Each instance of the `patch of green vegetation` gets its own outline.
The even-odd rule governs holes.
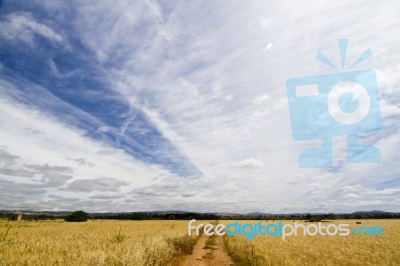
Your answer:
[[[115,235],[112,240],[113,240],[113,242],[118,244],[119,243],[123,242],[125,239],[125,235],[121,234],[121,226],[118,234],[119,235]]]
[[[192,254],[194,247],[198,239],[199,238],[196,238],[188,236],[183,236],[185,237],[179,237],[171,238],[167,239],[167,242],[173,246],[178,252],[181,255],[188,255]]]
[[[86,212],[82,211],[76,211],[65,217],[65,221],[70,222],[85,222],[91,217]]]
[[[232,239],[231,241],[229,238],[230,237],[225,235],[223,238],[224,244],[229,256],[230,256],[235,265],[240,266],[258,266],[265,265],[265,259],[261,256],[256,254],[252,245],[242,245],[238,246],[231,243]]]
[[[206,242],[204,247],[202,248],[205,249],[210,249],[215,250],[215,249],[214,245],[215,247],[216,237],[213,235],[209,237]]]

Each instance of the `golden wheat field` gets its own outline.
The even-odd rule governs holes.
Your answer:
[[[283,241],[281,237],[255,236],[251,241],[246,241],[244,236],[238,237],[234,237],[224,236],[224,242],[229,254],[234,261],[238,262],[242,265],[400,265],[400,220],[362,220],[362,225],[370,226],[373,225],[383,227],[383,236],[357,236],[353,234],[344,237],[338,236],[305,236],[301,235],[294,237],[292,236]],[[331,223],[347,223],[352,228],[356,227],[356,220],[337,220]],[[282,223],[293,223],[292,221]],[[244,221],[240,223],[249,223]]]
[[[27,221],[13,222],[2,220],[0,224],[0,265],[112,265],[169,265],[177,258],[190,252],[196,241],[194,237],[187,237],[187,221],[90,221],[83,223],[69,223],[62,221],[47,221],[31,222]]]
[[[169,265],[174,264],[185,255],[190,254],[197,238],[187,236],[187,229],[188,221],[89,221],[85,223],[68,223],[60,220],[54,221],[25,221],[15,222],[0,220],[0,266],[11,265]],[[279,237],[257,236],[247,242],[244,236],[236,237],[224,236],[225,247],[235,264],[240,265],[400,265],[400,220],[363,220],[361,225],[382,225],[384,235],[380,237],[356,236],[351,234],[347,237],[331,236],[327,237],[317,236],[312,237],[308,236],[289,237],[284,241]],[[341,220],[333,223],[348,223],[352,229],[356,224],[356,220]],[[241,221],[241,223],[254,223],[257,221]],[[220,221],[226,224],[233,221]]]

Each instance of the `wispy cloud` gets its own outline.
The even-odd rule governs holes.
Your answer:
[[[130,108],[126,118],[122,124],[120,128],[120,132],[117,137],[116,140],[116,148],[120,148],[121,140],[124,136],[125,132],[127,128],[130,124],[135,118],[137,114],[138,110],[136,109]]]
[[[240,211],[347,211],[370,208],[396,211],[398,167],[399,125],[399,77],[400,41],[397,37],[399,3],[395,1],[359,4],[355,1],[325,1],[305,3],[256,1],[250,3],[213,1],[208,3],[145,1],[88,1],[62,6],[38,3],[45,18],[38,21],[35,8],[28,11],[8,3],[7,13],[1,16],[0,45],[8,55],[2,61],[0,87],[1,96],[0,135],[1,143],[10,147],[10,157],[4,156],[4,165],[13,160],[22,160],[24,164],[70,167],[72,179],[65,181],[61,197],[74,199],[79,194],[80,201],[70,201],[70,206],[95,206],[107,208],[183,209],[194,210],[213,202],[220,203],[213,210]],[[383,130],[374,135],[363,136],[362,141],[374,143],[382,152],[381,164],[356,165],[346,164],[345,140],[334,138],[335,167],[331,170],[298,168],[297,157],[303,150],[320,145],[319,140],[296,142],[292,140],[285,83],[290,78],[331,73],[335,71],[313,59],[319,49],[337,65],[341,63],[336,41],[340,38],[349,38],[347,63],[353,62],[369,47],[375,56],[358,65],[356,69],[375,68],[379,85]],[[10,49],[9,44],[19,41],[36,46],[27,53]],[[42,38],[55,44],[69,43],[69,51],[47,47]],[[76,189],[83,181],[89,195]],[[59,200],[48,196],[49,206],[55,206]],[[108,182],[113,190],[101,191],[102,184]],[[48,55],[41,51],[40,47],[46,47]],[[115,178],[104,180],[98,178],[105,176]]]
[[[100,177],[102,178],[88,179],[81,179],[75,180],[68,184],[67,189],[71,191],[75,191],[90,192],[95,191],[110,192],[114,192],[118,191],[119,188],[128,184],[128,183],[119,180],[114,178],[106,177]]]
[[[0,23],[0,35],[4,38],[8,40],[17,41],[21,41],[33,46],[35,36],[40,36],[45,38],[53,42],[59,43],[63,42],[63,36],[56,32],[50,27],[44,24],[38,22],[34,19],[30,13],[20,12],[7,15]]]
[[[249,159],[245,159],[237,164],[238,167],[243,168],[257,168],[262,166],[262,163],[257,160],[254,158],[247,158]]]

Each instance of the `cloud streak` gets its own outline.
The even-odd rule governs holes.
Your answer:
[[[21,13],[13,13],[6,16],[4,20],[0,22],[0,35],[8,40],[17,41],[21,41],[26,43],[30,45],[34,45],[34,40],[35,36],[40,36],[45,38],[52,42],[61,43],[63,42],[63,37],[52,29],[52,28],[44,24],[38,22],[34,19],[30,13],[19,12]]]
[[[351,211],[368,208],[397,211],[398,196],[399,124],[400,77],[398,73],[400,54],[400,41],[397,37],[399,3],[391,0],[381,4],[369,2],[360,6],[357,1],[326,1],[305,3],[255,1],[250,3],[213,1],[209,3],[152,1],[138,2],[87,1],[57,6],[38,3],[44,19],[37,22],[37,9],[9,5],[1,19],[1,48],[8,54],[2,62],[0,85],[1,98],[0,133],[1,144],[11,147],[9,157],[4,155],[4,171],[12,171],[5,165],[13,160],[24,161],[23,165],[43,165],[72,168],[72,179],[64,180],[63,190],[50,190],[45,194],[80,200],[70,202],[71,206],[95,206],[113,209],[181,209],[203,211],[260,211],[275,212],[312,211]],[[372,143],[382,151],[381,164],[354,165],[346,163],[346,139],[334,139],[335,167],[331,169],[300,169],[297,164],[297,157],[302,151],[320,146],[319,140],[296,142],[292,140],[285,83],[290,78],[332,73],[336,71],[313,59],[318,49],[336,65],[342,64],[336,41],[342,38],[349,38],[346,62],[354,62],[369,47],[375,56],[357,65],[355,69],[376,68],[384,129],[374,135],[363,136],[362,141]],[[12,51],[8,46],[18,40],[38,48],[46,47],[48,56],[38,49]],[[47,196],[48,206],[54,207],[57,199]],[[68,43],[70,50],[57,48],[60,43]],[[202,206],[208,205],[219,202],[212,210]],[[29,63],[37,70],[29,70]],[[54,18],[53,13],[64,14]],[[32,156],[33,151],[41,156]]]

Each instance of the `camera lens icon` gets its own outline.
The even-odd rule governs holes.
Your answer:
[[[331,116],[337,121],[343,124],[355,124],[363,120],[367,116],[370,109],[371,104],[370,97],[368,93],[364,87],[357,83],[351,82],[344,82],[337,85],[329,92],[328,97],[328,110]]]
[[[376,74],[373,69],[368,69],[290,79],[286,82],[293,139],[297,141],[304,140],[321,139],[321,148],[316,150],[307,150],[299,155],[299,166],[303,168],[332,168],[332,137],[342,135],[347,136],[347,161],[353,163],[375,163],[380,161],[381,155],[378,149],[370,145],[358,143],[358,135],[380,130],[382,126],[378,95],[378,88]],[[345,68],[346,63],[347,39],[338,39],[342,67]],[[318,51],[315,58],[326,65],[337,70],[337,66],[330,61],[324,54]],[[353,68],[372,56],[371,50],[367,49],[349,68]]]
[[[378,89],[375,71],[371,69],[290,79],[286,83],[287,88],[291,125],[293,137],[295,141],[321,139],[321,148],[316,150],[307,150],[299,155],[299,166],[303,168],[331,168],[333,163],[332,152],[332,137],[337,136],[347,136],[347,161],[351,163],[375,163],[380,161],[381,156],[379,150],[372,146],[359,143],[359,135],[378,131],[381,127],[381,120],[378,96]]]

